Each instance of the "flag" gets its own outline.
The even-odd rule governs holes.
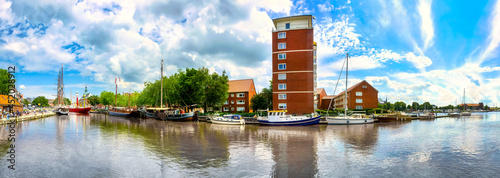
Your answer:
[[[312,17],[315,21],[315,17],[313,16]]]

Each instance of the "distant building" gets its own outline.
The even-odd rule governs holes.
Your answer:
[[[229,96],[226,102],[223,104],[222,109],[223,112],[237,113],[238,112],[252,112],[254,111],[250,108],[251,100],[251,99],[256,93],[255,87],[253,79],[244,79],[242,80],[232,80],[228,82],[229,88]],[[213,108],[208,108],[208,112],[213,112]]]
[[[484,108],[484,107],[483,103],[466,103],[465,106],[465,108],[463,109],[468,110],[483,110]],[[463,107],[465,105],[463,104],[459,104]]]
[[[13,104],[14,104],[13,108],[12,108],[14,113],[18,112],[16,111],[22,112],[23,110],[23,105],[16,99],[14,99],[14,103],[10,102],[9,101],[9,95],[0,95],[0,105],[1,113],[6,112],[10,112],[10,105]],[[11,99],[12,101],[12,96]]]
[[[378,91],[371,85],[368,82],[364,80],[347,89],[347,95],[348,101],[347,103],[348,109],[362,109],[377,108],[378,106]],[[344,105],[345,105],[344,98],[345,91],[344,91],[333,97],[334,99],[334,107],[337,108],[345,108]]]
[[[272,47],[273,91],[273,108],[279,110],[287,110],[287,114],[297,114],[299,115],[314,112],[319,100],[315,101],[316,73],[316,47],[314,41],[314,37],[312,21],[312,15],[300,15],[273,19],[274,27],[272,34]]]
[[[324,108],[322,106],[322,98],[326,96],[327,96],[326,91],[325,92],[324,88],[317,88],[315,92],[314,101],[314,105],[315,109],[320,109]]]

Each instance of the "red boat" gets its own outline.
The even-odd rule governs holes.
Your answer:
[[[90,107],[86,107],[84,108],[69,108],[70,113],[71,112],[82,113],[87,113],[89,112],[91,108]]]

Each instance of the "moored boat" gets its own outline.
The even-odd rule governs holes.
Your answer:
[[[286,115],[286,110],[279,110],[277,111],[268,111],[268,116],[266,117],[259,117],[257,118],[258,122],[262,125],[279,126],[299,126],[310,125],[319,124],[320,119],[320,115],[313,114],[310,116],[296,116]]]
[[[452,117],[456,117],[460,116],[460,113],[456,112],[453,112],[448,114],[450,115],[448,116]]]
[[[59,108],[56,112],[56,114],[61,115],[68,115],[69,114],[69,110],[66,108]]]
[[[463,116],[471,116],[471,112],[461,112],[460,115]]]
[[[160,112],[156,115],[162,120],[177,121],[193,121],[195,117],[195,116],[194,112],[185,113],[185,111],[176,109],[177,110],[168,110],[165,112]]]
[[[384,115],[378,115],[374,116],[374,119],[376,119],[380,122],[399,121],[406,121],[404,120],[411,121],[412,119],[413,118],[404,115],[398,114],[386,114]]]
[[[211,122],[215,124],[221,124],[236,125],[240,125],[245,124],[245,120],[240,116],[242,115],[235,115],[230,114],[222,116],[217,116],[211,119]]]
[[[132,110],[131,109],[119,108],[115,108],[110,110],[109,109],[108,114],[111,116],[120,116],[125,117],[129,116],[132,112]]]
[[[362,114],[354,114],[350,116],[328,117],[326,119],[329,125],[339,125],[358,124],[366,124],[373,123],[374,121],[374,119],[366,115]]]
[[[89,112],[91,108],[89,107],[78,107],[76,108],[69,108],[69,112],[81,113],[85,113],[85,114]]]

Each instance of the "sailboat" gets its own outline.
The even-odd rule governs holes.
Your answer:
[[[471,116],[471,112],[467,111],[466,112],[465,106],[466,108],[465,99],[465,89],[464,87],[463,102],[462,106],[463,108],[463,112],[460,113],[461,116]]]
[[[163,59],[161,59],[161,69],[160,86],[161,84],[160,93],[160,107],[158,108],[145,108],[144,113],[147,118],[162,120],[165,120],[160,118],[160,117],[164,118],[166,114],[165,115],[165,111],[169,108],[163,108],[163,64]]]
[[[108,111],[108,115],[113,116],[118,116],[127,117],[131,114],[133,110],[131,109],[130,108],[130,93],[129,96],[129,108],[121,107],[116,107],[117,99],[117,90],[118,84],[116,82],[116,77],[115,79],[115,83],[116,87],[115,94],[115,107],[112,109]]]
[[[369,117],[364,114],[354,114],[350,116],[347,115],[348,105],[347,107],[348,102],[347,98],[348,76],[348,62],[349,56],[350,55],[346,54],[346,85],[346,89],[344,92],[344,106],[345,106],[344,110],[344,114],[343,116],[333,117],[326,117],[326,119],[329,125],[339,125],[360,124],[374,123],[374,119]]]

